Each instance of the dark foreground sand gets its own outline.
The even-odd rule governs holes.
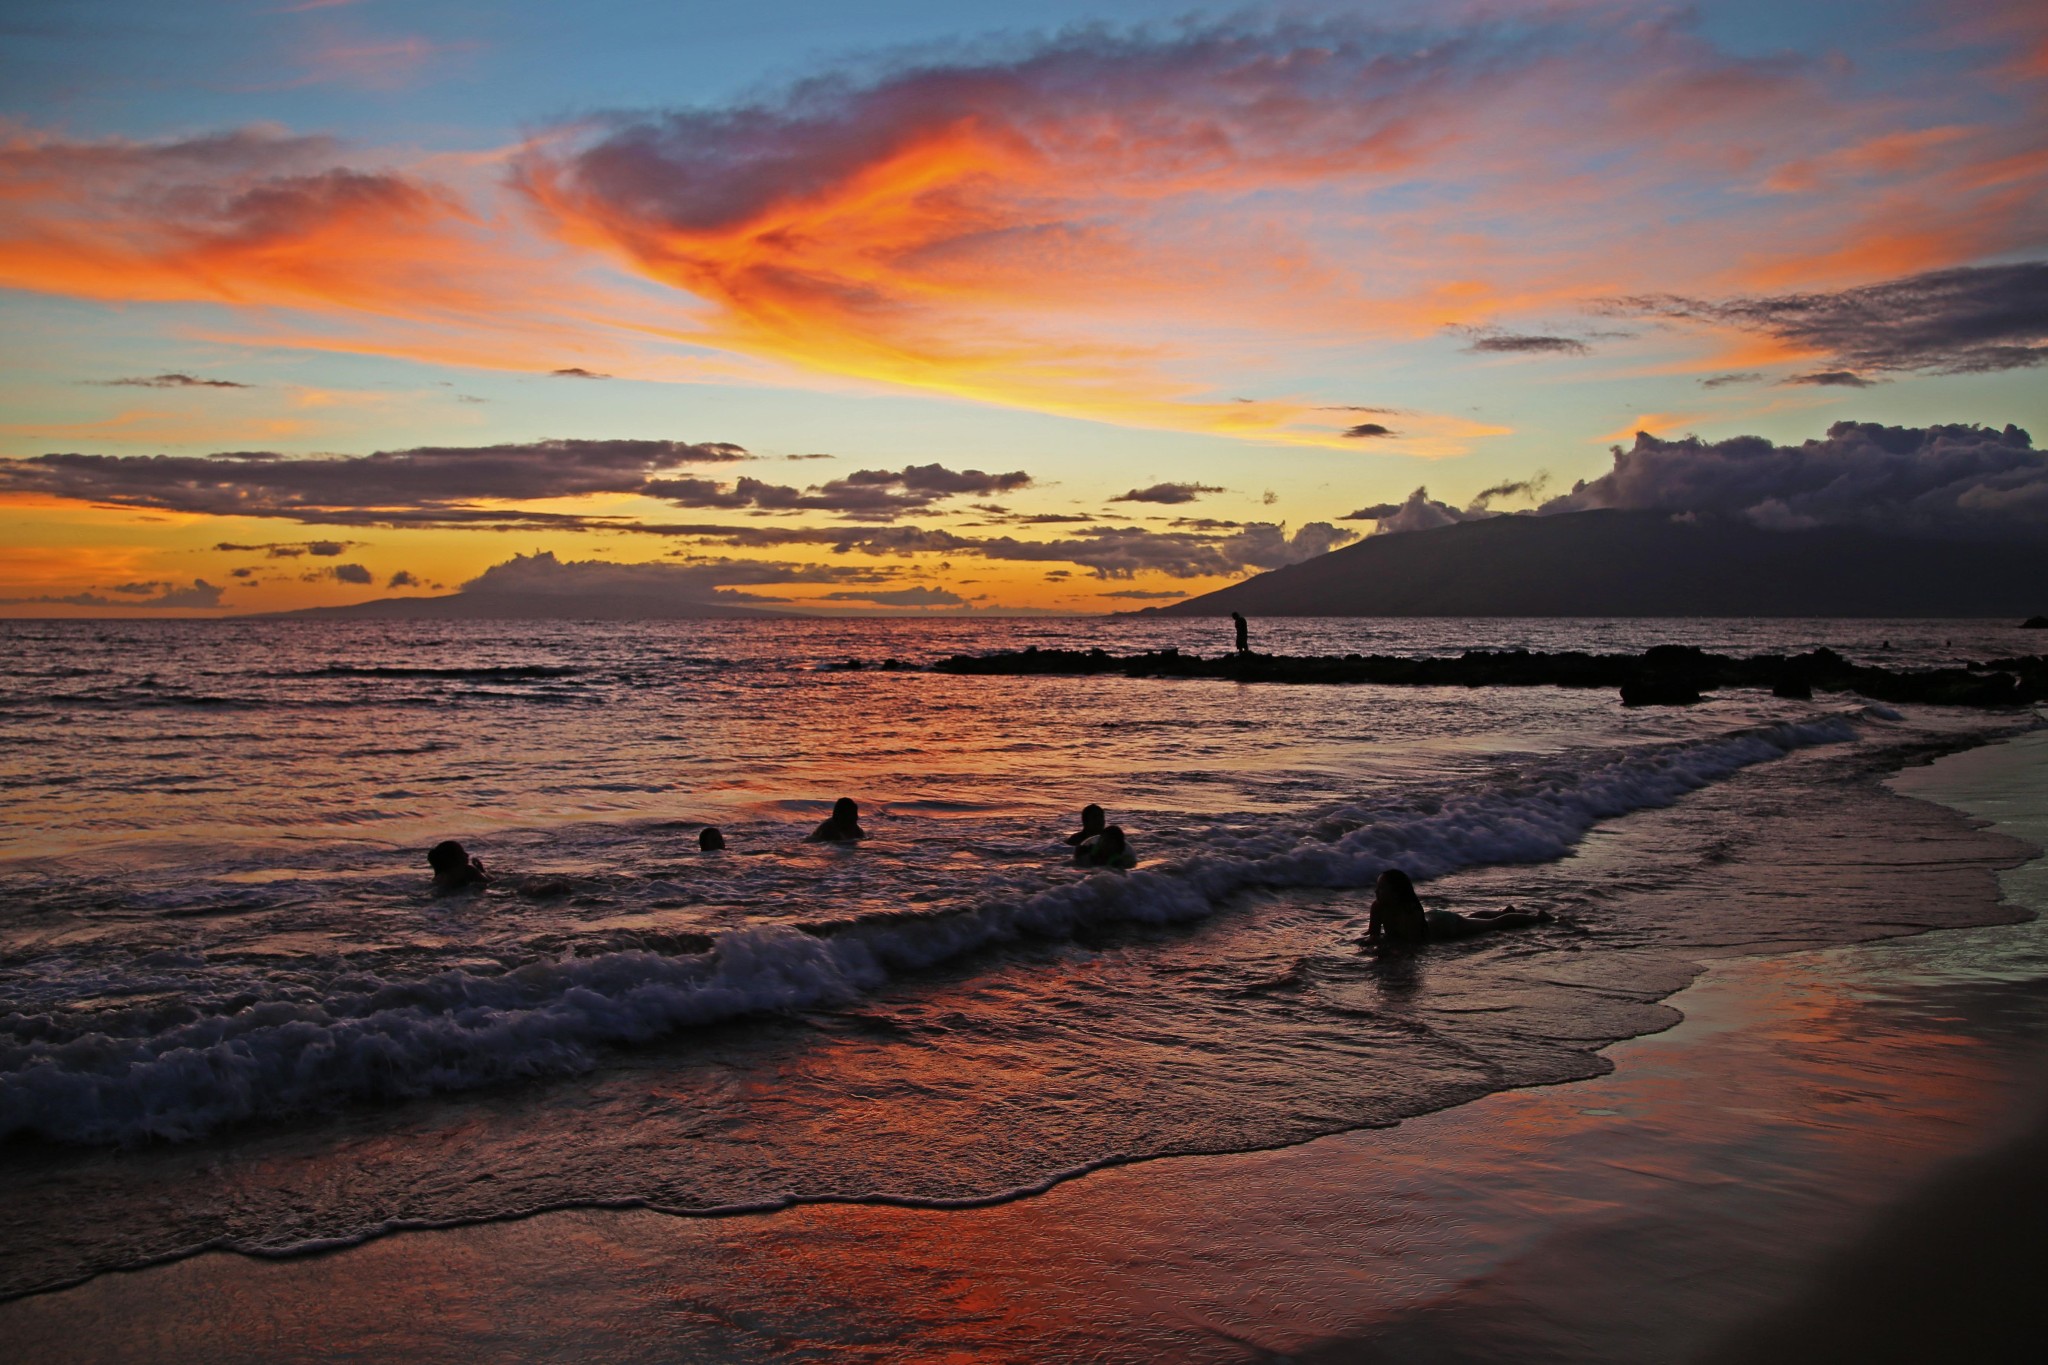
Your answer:
[[[269,1263],[218,1253],[0,1306],[0,1355],[23,1360],[965,1360],[1664,1361],[2035,1360],[2044,1337],[2039,1286],[2048,1267],[2048,920],[1820,952],[1724,961],[1671,1001],[1686,1017],[1673,1031],[1609,1048],[1616,1072],[1597,1081],[1497,1095],[1386,1130],[1346,1134],[1275,1152],[1170,1160],[1101,1172],[1031,1200],[968,1212],[820,1206],[760,1217],[691,1221],[648,1212],[578,1212],[380,1241],[322,1257]],[[2038,839],[2048,744],[2033,736],[2008,750],[1962,756],[1942,780]],[[2011,893],[2032,900],[2045,888],[2039,863],[2008,880]]]

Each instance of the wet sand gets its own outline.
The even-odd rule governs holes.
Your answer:
[[[2005,1284],[2037,1284],[2043,1268],[2040,1161],[2048,1144],[2048,921],[1720,963],[1669,1002],[1686,1017],[1671,1031],[1611,1046],[1612,1075],[1547,1089],[1506,1092],[1388,1129],[1344,1134],[1277,1151],[1166,1160],[1104,1171],[1014,1204],[955,1212],[820,1205],[757,1218],[689,1219],[642,1211],[556,1213],[523,1221],[395,1236],[324,1256],[267,1262],[219,1252],[0,1306],[5,1353],[40,1360],[1050,1360],[1611,1361],[1925,1358],[1994,1359],[2034,1307],[1995,1294]],[[2038,787],[2047,747],[2034,735],[2013,747],[1947,759],[1946,780],[2027,835],[2043,823]],[[2009,893],[2031,901],[2044,891],[2039,862],[2007,878]]]

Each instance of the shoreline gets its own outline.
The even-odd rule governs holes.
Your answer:
[[[538,1352],[596,1332],[623,1359],[650,1322],[672,1316],[674,1292],[704,1303],[710,1316],[801,1322],[822,1343],[876,1312],[931,1348],[987,1355],[1023,1339],[1115,1358],[1237,1359],[1269,1350],[1363,1360],[1390,1343],[1436,1343],[1458,1359],[1454,1337],[1490,1320],[1489,1351],[1538,1336],[1564,1299],[1531,1318],[1534,1249],[1551,1241],[1550,1264],[1574,1264],[1552,1232],[1600,1232],[1618,1179],[1648,1193],[1687,1179],[1669,1157],[1675,1148],[1700,1172],[1772,1139],[1772,1129],[1709,1132],[1672,1123],[1702,1093],[1768,1078],[1757,1112],[1783,1106],[1802,1084],[1890,1087],[1894,1113],[1861,1114],[1826,1162],[1805,1151],[1749,1152],[1783,1184],[1792,1170],[1840,1168],[1852,1156],[1873,1188],[1915,1188],[1956,1154],[1958,1122],[1980,1123],[2048,1095],[2048,1035],[2048,1020],[1986,1038],[1927,1023],[1907,991],[1882,1006],[1854,999],[1856,981],[1952,975],[1964,938],[2013,935],[1994,958],[2023,940],[2048,964],[2048,924],[2040,921],[1766,956],[1705,959],[1702,975],[1663,1002],[1686,1015],[1674,1028],[1603,1048],[1616,1069],[1597,1079],[1498,1093],[1381,1129],[1361,1129],[1261,1152],[1151,1159],[1101,1168],[1032,1198],[949,1212],[837,1201],[754,1215],[682,1218],[655,1212],[557,1212],[357,1243],[343,1250],[268,1262],[217,1250],[0,1305],[0,1325],[63,1360],[65,1348],[138,1358],[274,1359],[285,1316],[309,1315],[295,1359],[333,1358],[343,1343],[385,1330],[386,1307],[433,1283],[439,1307],[387,1350],[426,1359],[464,1359],[483,1338]],[[1833,1177],[1827,1198],[1801,1212],[1803,1236],[1744,1248],[1810,1265],[1853,1237],[1857,1220],[1888,1201]],[[1785,1066],[1786,1018],[1773,1014],[1773,992],[1863,1020],[1799,1066]],[[1001,1306],[1002,1333],[975,1337],[977,1315],[920,1310],[909,1297],[940,1282]],[[1638,1244],[1659,1228],[1682,1249],[1712,1218],[1680,1201],[1629,1234]],[[1077,1328],[1044,1340],[1024,1317],[1049,1285]],[[704,1339],[705,1354],[740,1359],[781,1358],[765,1338]],[[806,1287],[771,1293],[784,1264],[810,1266]],[[1141,1329],[1133,1314],[1149,1303],[1181,1326]],[[1626,1148],[1655,1126],[1648,1177]],[[1751,1312],[1770,1307],[1756,1283],[1734,1285]],[[837,1341],[854,1358],[919,1358],[890,1352]],[[1895,789],[1937,786],[1912,768],[1892,779]],[[1535,1224],[1512,1213],[1519,1200],[1553,1211]],[[1930,1073],[1915,1051],[1935,1046],[1947,1066]],[[205,1304],[237,1303],[235,1329]],[[1955,1093],[1907,1093],[1899,1076]],[[1581,1292],[1578,1331],[1599,1315]],[[1589,1140],[1608,1153],[1594,1160],[1572,1149]],[[1872,1026],[1892,1039],[1873,1059]],[[2044,749],[2039,732],[2006,744]],[[1603,1255],[1595,1235],[1576,1263]],[[1907,970],[1899,954],[1936,963]],[[1386,1235],[1360,1243],[1359,1225]]]

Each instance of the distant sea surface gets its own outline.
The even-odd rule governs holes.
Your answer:
[[[1601,1044],[1669,1022],[1658,1004],[1711,953],[1853,940],[1960,922],[1840,891],[1854,869],[1814,867],[1769,906],[1705,895],[1715,866],[1765,853],[1788,820],[1855,830],[1906,802],[1878,784],[1901,765],[2028,727],[2033,719],[1730,691],[1694,708],[1623,710],[1609,691],[1284,686],[1113,678],[965,678],[877,665],[1028,646],[1221,653],[1227,621],[953,619],[617,623],[0,622],[0,1137],[0,1295],[215,1246],[282,1254],[387,1232],[590,1203],[714,1211],[845,1197],[948,1204],[1010,1197],[1110,1161],[1267,1146],[1443,1107],[1498,1089],[1599,1073]],[[1451,654],[1467,648],[1628,651],[1674,642],[1746,655],[1830,646],[1855,659],[1906,667],[2035,651],[2041,636],[1988,621],[1285,620],[1253,621],[1253,647],[1276,653]],[[1556,923],[1434,950],[1422,963],[1381,963],[1356,951],[1372,880],[1389,865],[1409,869],[1437,907],[1541,906]],[[1127,830],[1142,862],[1130,873],[1075,869],[1061,840],[1091,801]],[[493,883],[476,894],[429,896],[424,850],[450,836],[486,861]],[[838,796],[855,797],[872,838],[855,848],[800,843]],[[696,851],[704,824],[724,830],[725,853]]]

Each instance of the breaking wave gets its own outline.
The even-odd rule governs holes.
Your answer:
[[[1390,865],[1423,880],[1478,865],[1541,862],[1563,857],[1598,822],[1671,802],[1730,774],[1803,747],[1852,740],[1856,720],[1837,715],[1750,729],[1698,741],[1570,755],[1489,787],[1445,794],[1397,796],[1328,810],[1310,826],[1213,827],[1195,855],[1131,873],[1105,872],[1038,892],[935,914],[900,913],[809,928],[755,927],[715,935],[705,951],[674,954],[637,950],[534,963],[495,975],[455,969],[408,981],[358,976],[355,987],[318,1001],[273,1000],[143,1033],[80,1032],[45,1014],[0,1018],[0,1135],[28,1135],[75,1144],[194,1139],[226,1124],[328,1108],[352,1101],[394,1099],[589,1069],[609,1047],[649,1042],[688,1028],[762,1014],[844,1004],[896,976],[1022,938],[1063,939],[1094,927],[1198,921],[1249,888],[1367,887]]]

